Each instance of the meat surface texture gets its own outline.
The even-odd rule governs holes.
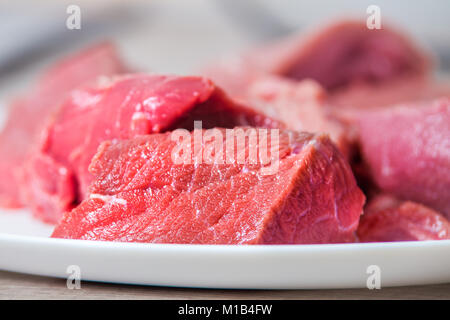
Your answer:
[[[62,60],[54,65],[43,75],[30,93],[12,103],[6,123],[0,136],[0,206],[7,207],[19,207],[23,205],[20,189],[20,181],[22,174],[22,168],[25,160],[40,138],[46,123],[62,102],[71,89],[92,81],[101,75],[109,76],[126,71],[125,67],[120,60],[113,46],[108,43],[102,43]]]
[[[342,20],[305,34],[295,35],[287,38],[247,52],[224,58],[204,70],[205,74],[209,76],[231,94],[256,106],[263,103],[270,112],[271,116],[284,122],[288,129],[328,132],[333,140],[352,163],[359,156],[358,133],[356,123],[361,111],[374,108],[387,107],[397,103],[450,96],[450,85],[431,81],[432,61],[427,53],[416,45],[400,32],[385,26],[379,30],[368,30],[365,21]],[[324,89],[311,89],[311,80]]]
[[[380,111],[367,113],[359,119],[360,140],[362,147],[363,158],[369,167],[371,177],[382,191],[393,194],[402,199],[418,202],[450,217],[450,99],[441,99],[419,105],[407,105]]]
[[[304,80],[299,82],[275,76],[267,76],[254,81],[249,88],[247,98],[252,107],[278,120],[284,124],[287,129],[298,131],[306,131],[316,133],[322,132],[328,133],[333,141],[344,155],[349,159],[351,152],[351,143],[348,138],[345,126],[334,118],[327,103],[327,94],[317,82],[310,80]]]
[[[330,92],[334,92],[349,88],[356,84],[366,84],[370,86],[398,79],[421,78],[429,74],[431,62],[427,55],[402,34],[392,29],[384,28],[377,30],[369,30],[364,22],[354,21],[342,21],[330,25],[308,34],[290,37],[281,41],[229,58],[224,58],[205,70],[206,74],[231,93],[245,98],[248,86],[259,77],[269,74],[296,80],[312,79],[316,81]]]
[[[400,104],[431,100],[437,98],[446,97],[450,98],[450,81],[444,81],[439,82],[421,77],[410,77],[408,78],[401,78],[384,83],[373,85],[360,84],[333,93],[329,98],[329,104],[336,107],[337,115],[342,114],[352,114],[359,110],[368,110],[383,107],[389,107]]]
[[[199,161],[176,163],[173,159],[173,150],[179,146],[179,140],[173,138],[173,133],[145,135],[128,140],[103,143],[91,163],[90,170],[95,178],[88,197],[72,211],[65,214],[51,237],[61,238],[132,242],[212,244],[295,244],[353,242],[364,202],[364,196],[357,186],[348,164],[326,135],[317,135],[272,129],[266,131],[270,137],[267,147],[274,162],[278,158],[278,170],[269,173],[264,171],[269,162],[251,161],[251,147],[261,146],[261,139],[254,145],[248,139],[230,160],[220,163],[217,156],[213,162]],[[213,130],[216,141],[222,142],[222,146],[227,145],[225,129],[213,129],[203,131],[186,132],[188,145],[195,145],[195,140],[198,135],[205,137]],[[197,152],[187,153],[186,159],[198,159],[195,155],[203,154],[209,149],[207,141],[204,137]],[[247,155],[239,162],[238,153]],[[274,132],[278,134],[276,139],[272,138]],[[251,127],[242,130],[256,130]]]
[[[379,242],[402,241],[414,241],[450,239],[450,222],[443,216],[437,212],[420,204],[409,201],[401,201],[389,195],[379,195],[370,201],[360,222],[357,233],[361,242]]]
[[[57,222],[63,213],[86,198],[87,188],[92,181],[92,175],[87,171],[91,160],[101,142],[116,139],[125,139],[144,134],[166,131],[175,128],[193,129],[194,120],[201,120],[203,128],[210,128],[215,126],[230,127],[241,125],[264,127],[279,126],[277,122],[261,115],[250,109],[231,100],[208,79],[200,77],[183,77],[135,74],[104,80],[96,86],[74,90],[46,129],[46,135],[40,147],[27,164],[26,172],[29,188],[28,196],[29,202],[36,216],[48,222]]]

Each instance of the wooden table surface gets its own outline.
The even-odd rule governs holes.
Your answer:
[[[450,284],[422,286],[383,288],[379,290],[357,289],[333,290],[214,290],[173,288],[108,284],[91,282],[82,282],[80,290],[71,290],[67,289],[65,280],[0,271],[0,299],[450,299]]]

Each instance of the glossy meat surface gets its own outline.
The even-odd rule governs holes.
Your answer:
[[[358,229],[358,236],[361,242],[419,241],[428,240],[437,240],[450,239],[450,223],[444,216],[433,210],[417,203],[409,201],[402,201],[387,195],[380,195],[369,202],[364,214],[361,219]]]
[[[286,244],[352,242],[364,201],[364,196],[357,186],[348,164],[326,135],[316,135],[281,130],[277,140],[269,140],[271,155],[278,154],[278,170],[270,173],[265,172],[268,162],[251,162],[250,151],[252,144],[248,141],[237,152],[230,162],[198,162],[175,164],[171,154],[179,141],[171,137],[172,133],[145,135],[128,140],[103,143],[91,164],[90,170],[95,177],[88,198],[72,211],[65,214],[53,233],[53,237],[61,238],[137,242],[216,244]],[[204,139],[198,152],[188,153],[190,159],[208,150],[208,144]],[[200,133],[205,138],[207,130],[188,133],[188,141],[195,143],[195,136]],[[236,155],[244,150],[246,155],[243,162]],[[223,133],[222,138],[226,137],[223,129],[214,129]]]
[[[41,145],[40,151],[35,153],[27,165],[27,174],[34,187],[29,193],[29,200],[36,216],[50,222],[57,222],[61,215],[85,198],[88,187],[93,178],[87,169],[99,145],[105,140],[126,139],[138,135],[165,131],[178,127],[192,129],[195,120],[201,120],[204,128],[213,126],[232,127],[239,125],[261,126],[265,127],[278,126],[277,122],[231,100],[208,79],[200,77],[183,77],[156,75],[134,74],[106,80],[96,86],[74,90],[63,104],[59,112],[46,129],[46,136]],[[35,170],[43,160],[50,164],[45,170]],[[42,186],[48,185],[52,181],[52,188]],[[66,192],[73,190],[71,195]]]
[[[108,43],[101,43],[62,60],[48,69],[31,92],[24,97],[17,99],[11,106],[7,121],[0,136],[0,205],[6,207],[21,207],[24,203],[21,193],[22,168],[27,157],[39,141],[46,123],[72,89],[95,80],[100,76],[109,76],[123,72],[127,69],[120,60],[114,47]],[[26,179],[23,183],[27,183]]]
[[[267,76],[259,79],[253,82],[248,91],[248,101],[253,107],[270,116],[281,121],[289,130],[304,131],[316,133],[327,133],[345,156],[349,158],[351,151],[351,143],[347,136],[346,127],[333,117],[326,102],[327,98],[327,94],[319,84],[311,80],[304,80],[299,82],[274,76]]]
[[[369,30],[364,22],[343,20],[329,25],[316,31],[287,38],[277,42],[228,58],[224,58],[207,68],[204,72],[233,95],[245,97],[248,86],[260,77],[267,75],[275,75],[299,81],[306,79],[312,79],[316,81],[330,92],[348,88],[361,84],[376,85],[400,78],[423,77],[429,74],[430,66],[430,60],[425,52],[416,47],[409,39],[399,32],[385,27],[379,30]]]
[[[380,189],[404,199],[421,203],[450,217],[450,102],[447,98],[418,105],[407,105],[385,110],[368,113],[359,118],[359,127],[363,156],[370,169],[370,175]]]

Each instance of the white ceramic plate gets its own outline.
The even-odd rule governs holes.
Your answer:
[[[133,284],[189,287],[220,288],[298,289],[315,288],[346,288],[365,287],[368,278],[367,267],[375,264],[380,268],[381,286],[415,285],[450,282],[450,240],[442,241],[361,244],[315,245],[239,246],[139,244],[55,239],[47,238],[53,228],[30,218],[27,212],[0,211],[0,269],[39,275],[58,277],[67,277],[67,267],[73,265],[79,266],[82,280],[87,280]]]

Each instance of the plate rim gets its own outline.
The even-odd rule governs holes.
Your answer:
[[[145,249],[162,250],[181,250],[179,249],[198,251],[256,251],[260,250],[269,251],[303,251],[352,250],[387,249],[398,249],[407,248],[412,249],[416,248],[425,249],[425,247],[450,247],[450,239],[438,240],[410,241],[382,242],[372,242],[364,243],[360,242],[352,243],[309,244],[272,244],[262,245],[232,244],[228,245],[224,244],[185,244],[163,243],[145,243],[129,242],[107,241],[68,239],[34,236],[0,233],[0,244],[4,241],[26,244],[30,243],[34,245],[38,245],[77,246],[90,248],[95,247],[102,247],[106,249],[132,249],[141,250]]]
[[[379,265],[383,270],[383,287],[448,283],[450,279],[450,257],[445,253],[450,252],[450,240],[396,242],[292,245],[220,245],[132,243],[48,238],[44,237],[0,233],[0,270],[58,278],[67,278],[67,266],[78,265],[83,271],[83,280],[124,284],[178,287],[229,289],[328,289],[361,288],[366,286],[367,277],[366,270],[369,265]],[[411,263],[418,263],[416,267],[408,268]],[[442,263],[436,264],[436,259],[441,259]],[[280,275],[270,276],[275,271]]]

